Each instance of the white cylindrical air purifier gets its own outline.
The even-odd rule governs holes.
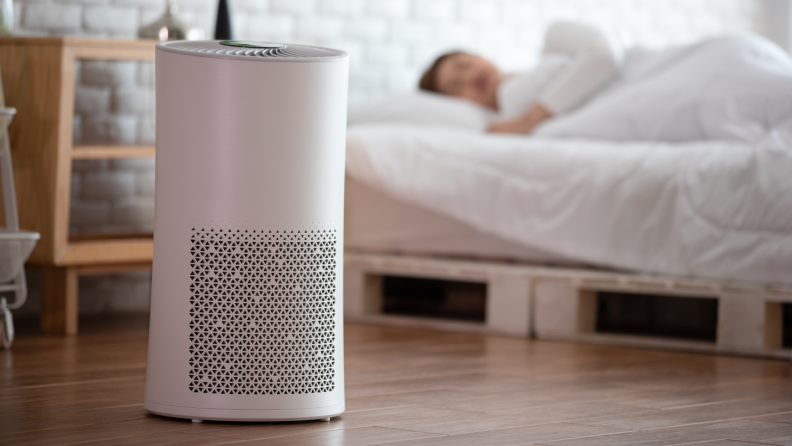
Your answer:
[[[343,202],[348,62],[347,53],[325,48],[257,42],[176,41],[159,43],[156,48],[156,203],[150,331],[144,407],[154,414],[198,420],[274,421],[328,419],[345,411],[344,390],[342,304]]]

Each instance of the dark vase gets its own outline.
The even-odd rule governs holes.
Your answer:
[[[216,40],[231,40],[234,38],[231,20],[230,8],[227,0],[219,0],[217,14],[216,26],[214,38]]]

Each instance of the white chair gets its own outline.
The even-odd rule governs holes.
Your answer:
[[[14,338],[14,330],[11,309],[17,309],[23,305],[27,296],[26,278],[23,265],[33,249],[40,236],[38,232],[24,231],[19,229],[18,215],[8,131],[8,127],[16,111],[14,108],[5,107],[4,97],[2,91],[2,85],[0,82],[0,178],[3,195],[3,200],[6,228],[0,228],[0,293],[14,293],[14,303],[8,303],[4,297],[0,299],[0,348],[5,349],[10,348]]]

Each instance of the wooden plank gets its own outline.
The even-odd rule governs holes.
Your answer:
[[[742,419],[738,420],[703,424],[695,424],[663,429],[652,429],[616,435],[609,435],[571,440],[551,443],[556,446],[631,446],[635,445],[654,446],[681,445],[712,446],[714,442],[726,438],[730,438],[741,441],[733,446],[755,446],[771,444],[785,444],[783,443],[768,443],[760,442],[762,438],[774,435],[788,438],[790,426]],[[700,411],[706,413],[706,408],[701,408]]]
[[[63,335],[76,335],[78,330],[78,276],[75,268],[67,267],[60,267],[46,266],[41,269],[41,308],[40,327],[43,333]]]
[[[96,275],[120,273],[137,270],[151,270],[152,266],[152,262],[138,262],[134,263],[105,264],[93,265],[84,265],[76,266],[77,271],[79,276],[88,275]]]
[[[82,59],[117,60],[154,60],[155,54],[154,47],[157,41],[145,42],[149,45],[140,47],[130,47],[119,45],[115,45],[115,41],[109,41],[105,46],[70,46],[77,58]]]
[[[345,318],[349,318],[357,316],[362,316],[366,314],[365,289],[365,280],[366,274],[364,269],[356,266],[350,265],[345,262],[343,272],[344,313]]]
[[[58,137],[57,160],[54,197],[53,246],[56,256],[64,251],[68,243],[72,176],[72,169],[71,150],[73,142],[75,87],[76,82],[75,75],[75,68],[76,62],[74,53],[67,47],[63,47],[62,52],[61,71],[60,75],[61,91],[59,118],[57,124]]]
[[[712,343],[699,341],[681,340],[672,338],[619,334],[589,333],[577,333],[541,332],[537,334],[537,339],[557,341],[589,343],[597,345],[629,347],[651,350],[654,349],[684,352],[705,353],[719,353],[716,346]],[[768,353],[767,357],[774,357]]]
[[[596,332],[597,312],[597,307],[598,303],[597,298],[597,292],[593,290],[582,289],[578,291],[578,331],[582,333],[592,333]]]
[[[363,309],[366,314],[375,314],[382,313],[384,301],[383,276],[371,274],[364,274],[363,303]]]
[[[113,50],[151,50],[158,41],[154,39],[112,39],[83,37],[63,37],[64,45],[75,47],[90,48],[98,48],[105,49],[109,48]]]
[[[751,293],[734,293],[728,292],[719,296],[718,305],[718,321],[717,342],[718,348],[725,351],[740,352],[761,351],[765,349],[765,303],[761,296],[756,296]]]
[[[540,337],[551,337],[555,336],[566,337],[573,337],[578,336],[581,324],[580,319],[580,302],[578,288],[572,284],[552,282],[539,282],[535,285],[533,299],[535,314],[535,324],[533,328],[536,335]]]
[[[116,146],[92,145],[75,146],[72,150],[72,159],[100,159],[123,158],[155,157],[155,146],[151,145],[120,145]]]
[[[415,274],[419,277],[476,280],[487,277],[488,273],[508,273],[523,274],[537,280],[579,284],[584,288],[617,292],[635,290],[634,283],[640,283],[641,290],[646,293],[671,295],[711,297],[719,292],[754,293],[758,296],[767,296],[773,300],[788,301],[792,302],[792,286],[756,282],[695,278],[634,272],[605,270],[573,266],[543,266],[530,263],[506,262],[455,257],[449,257],[357,252],[353,250],[345,253],[345,264],[363,268],[370,272],[399,272],[405,274]]]
[[[486,326],[492,330],[519,336],[529,336],[531,332],[531,294],[532,284],[529,278],[515,274],[492,274],[487,278],[486,317]]]
[[[0,40],[0,46],[29,47],[40,47],[44,46],[53,47],[68,47],[78,49],[78,51],[87,51],[98,50],[107,53],[103,58],[112,59],[118,59],[113,54],[119,52],[133,53],[142,52],[148,52],[149,57],[143,58],[153,58],[153,49],[158,41],[151,39],[110,39],[83,37],[38,37],[34,36],[24,37],[3,36]]]
[[[62,266],[73,265],[93,265],[119,263],[134,263],[151,262],[153,258],[153,238],[136,238],[134,239],[96,240],[73,242],[68,244],[65,251],[57,260],[57,264]]]
[[[781,302],[765,302],[764,335],[764,347],[768,349],[781,349],[783,344],[783,307]]]
[[[0,65],[7,106],[17,107],[17,114],[9,129],[21,228],[41,232],[41,237],[30,258],[31,263],[53,264],[59,248],[58,242],[63,244],[66,228],[57,228],[57,224],[62,224],[62,216],[56,212],[56,196],[68,197],[69,178],[64,177],[60,145],[66,136],[61,120],[61,112],[72,103],[63,89],[65,84],[61,79],[64,74],[69,75],[69,71],[63,67],[64,52],[60,46],[54,46],[55,39],[45,39],[46,45],[27,45],[19,38],[1,38],[0,43]],[[66,193],[57,189],[65,183]],[[65,124],[71,129],[72,122]]]
[[[3,36],[0,40],[0,46],[19,47],[47,46],[56,47],[63,47],[65,38],[63,37],[25,37]]]
[[[260,439],[252,445],[280,446],[332,445],[357,446],[366,446],[420,439],[441,437],[435,434],[371,426],[352,429],[338,430],[333,430],[285,436],[276,436],[272,438]]]
[[[477,322],[458,321],[445,319],[382,314],[365,314],[345,314],[345,321],[354,323],[367,324],[391,327],[419,329],[457,333],[491,334],[506,335],[510,334],[495,329],[489,328],[484,324]]]
[[[120,233],[116,234],[82,234],[70,236],[69,243],[88,241],[107,241],[133,239],[151,239],[153,234],[137,233]]]
[[[759,401],[753,401],[744,399],[724,402],[703,407],[696,406],[665,410],[605,416],[586,420],[578,420],[579,424],[593,425],[631,430],[646,430],[666,428],[688,424],[725,421],[756,416],[786,412],[792,411],[792,399],[787,395],[769,396]],[[787,432],[792,434],[792,426],[787,426]]]

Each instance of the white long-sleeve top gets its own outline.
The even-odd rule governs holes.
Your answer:
[[[570,111],[580,106],[604,88],[617,76],[622,59],[622,52],[620,45],[598,28],[580,23],[565,21],[559,21],[550,26],[545,35],[542,61],[534,70],[514,75],[502,82],[498,92],[499,109],[504,117],[514,117],[527,111],[537,101],[555,115]]]

